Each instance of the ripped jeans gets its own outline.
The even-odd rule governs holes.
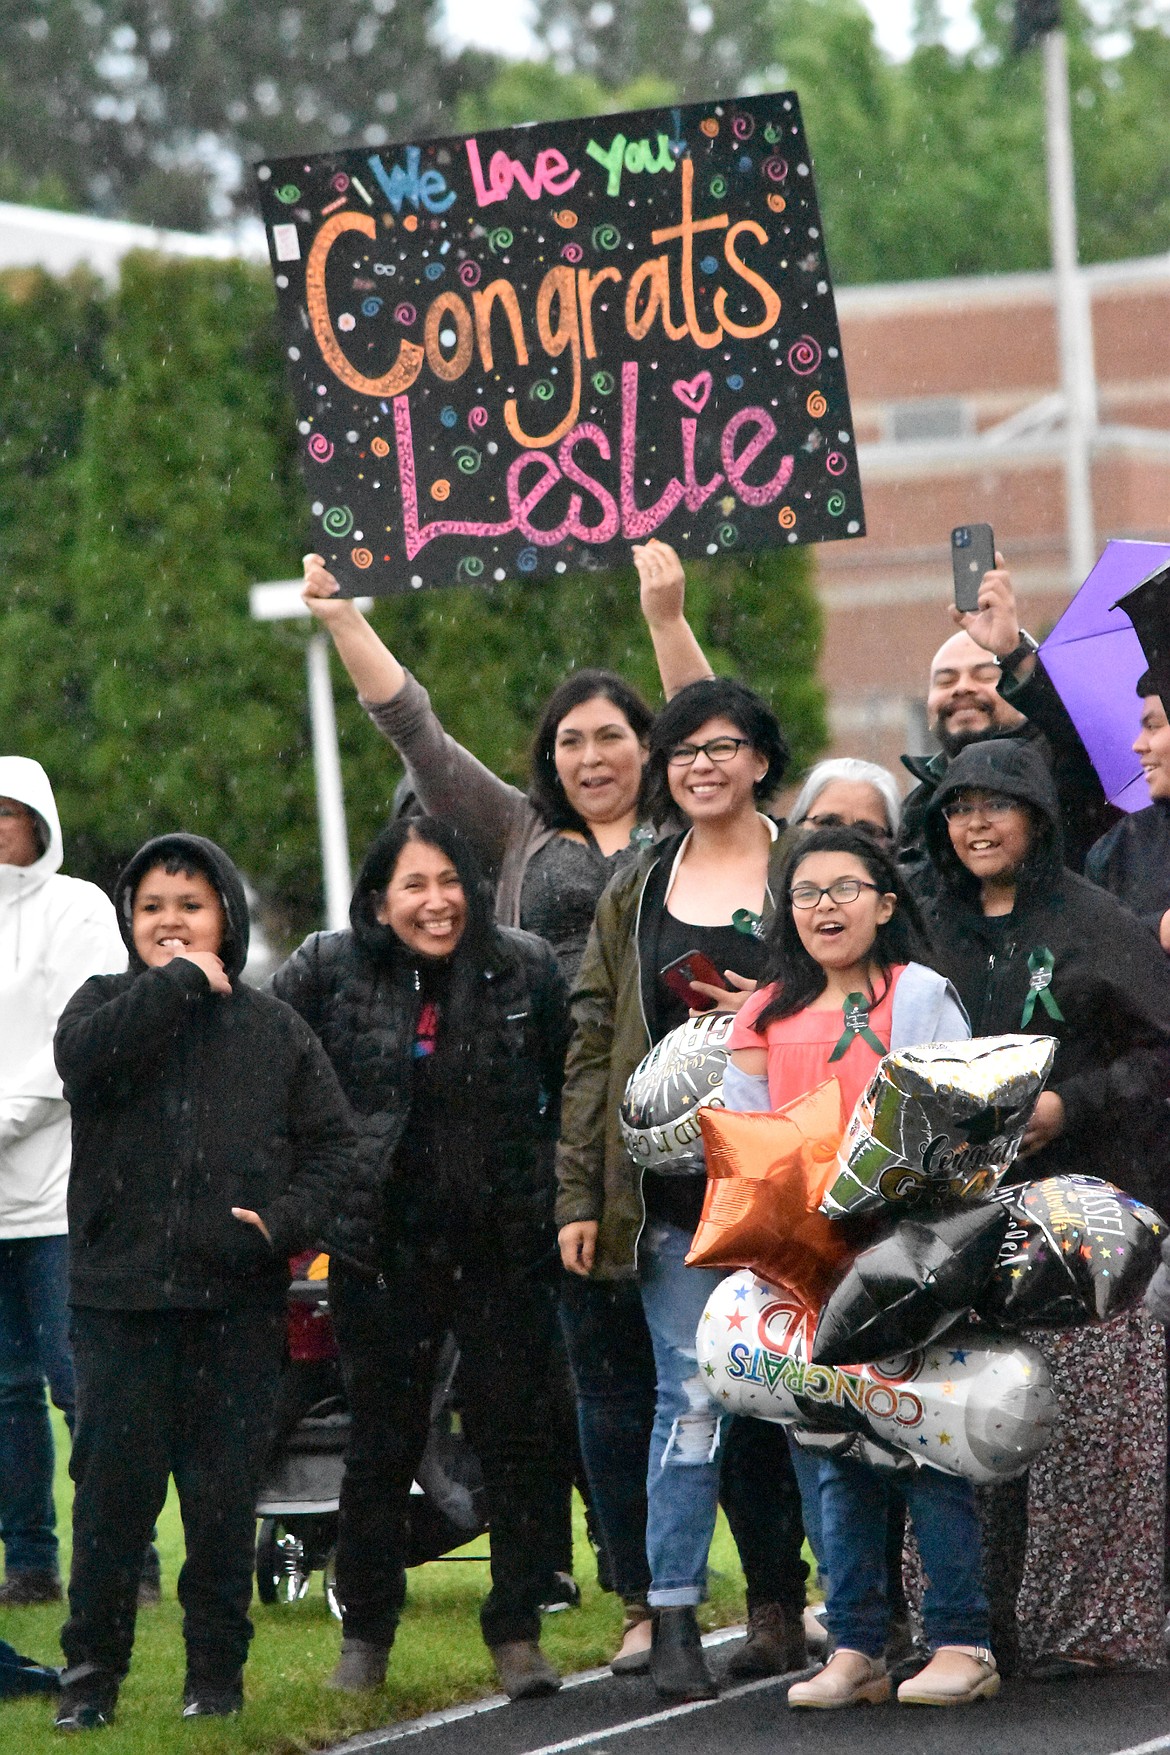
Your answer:
[[[650,1606],[663,1608],[696,1605],[705,1599],[708,1553],[714,1530],[719,1497],[721,1417],[708,1397],[696,1357],[696,1332],[707,1298],[725,1276],[721,1271],[686,1267],[684,1258],[691,1244],[691,1232],[653,1219],[648,1222],[639,1244],[640,1289],[656,1363],[657,1392],[648,1468],[647,1554],[651,1575]]]

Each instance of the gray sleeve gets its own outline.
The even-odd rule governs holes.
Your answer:
[[[935,971],[917,963],[910,963],[904,971],[895,990],[891,1028],[890,1051],[932,1042],[967,1040],[971,1035],[970,1023],[958,994],[949,981]]]
[[[444,730],[431,705],[427,690],[408,671],[402,689],[386,703],[361,702],[377,729],[397,749],[408,770],[424,810],[452,824],[471,840],[495,875],[503,861],[510,840],[526,830],[534,809],[523,792],[498,778]]]
[[[766,1074],[751,1075],[744,1072],[729,1061],[723,1077],[722,1090],[724,1106],[729,1110],[740,1112],[761,1112],[770,1111],[772,1107]]]

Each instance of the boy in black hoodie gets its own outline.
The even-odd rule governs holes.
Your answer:
[[[61,1635],[67,1666],[56,1726],[66,1731],[108,1724],[131,1657],[142,1554],[173,1473],[185,1522],[186,1558],[178,1583],[187,1653],[183,1716],[227,1715],[242,1705],[242,1669],[248,1651],[255,1500],[281,1360],[287,1256],[322,1239],[350,1168],[355,1141],[348,1106],[316,1037],[291,1008],[238,982],[249,942],[243,882],[226,854],[202,837],[175,833],[146,843],[119,878],[113,899],[131,960],[126,974],[92,977],[74,996],[60,1018],[54,1053],[73,1115],[73,1156],[68,1198],[71,1330],[77,1374],[78,1416],[70,1470],[76,1486],[69,1618]]]

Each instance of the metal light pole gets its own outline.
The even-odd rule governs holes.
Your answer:
[[[1092,451],[1098,422],[1091,308],[1085,283],[1078,267],[1075,186],[1069,94],[1067,37],[1059,27],[1043,33],[1047,169],[1050,231],[1055,281],[1066,433],[1066,521],[1068,560],[1073,587],[1081,585],[1097,560],[1092,490]]]
[[[308,693],[327,929],[340,931],[348,925],[351,884],[348,837],[335,710],[329,664],[330,640],[325,633],[316,633],[310,636],[306,650]],[[302,601],[300,581],[281,581],[251,586],[250,609],[254,619],[266,621],[309,618],[310,612]],[[358,599],[359,608],[371,608],[372,599]]]

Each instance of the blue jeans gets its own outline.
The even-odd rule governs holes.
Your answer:
[[[684,1259],[691,1242],[691,1232],[657,1221],[648,1222],[639,1246],[640,1284],[644,1311],[654,1350],[657,1390],[647,1481],[648,1512],[646,1538],[651,1584],[648,1601],[654,1607],[691,1606],[704,1600],[708,1554],[714,1530],[719,1495],[721,1415],[709,1397],[697,1362],[696,1333],[708,1297],[725,1276],[721,1271],[685,1267]]]
[[[887,1533],[891,1496],[901,1496],[909,1511],[925,1572],[923,1617],[927,1642],[933,1650],[943,1645],[989,1645],[990,1637],[988,1607],[982,1579],[981,1539],[973,1486],[968,1482],[924,1466],[891,1477],[855,1460],[824,1457],[819,1460],[822,1538],[828,1570],[827,1624],[837,1644],[877,1657],[885,1650],[890,1611],[887,1590]]]
[[[560,1317],[576,1388],[581,1451],[610,1586],[627,1601],[645,1599],[651,1585],[646,1552],[646,1473],[656,1402],[655,1362],[638,1284],[633,1280],[603,1281],[566,1275],[562,1285]],[[798,1612],[804,1607],[807,1569],[802,1559],[804,1528],[784,1428],[755,1420],[734,1418],[724,1424],[719,1496],[737,1547],[746,1582],[749,1610],[776,1601]]]
[[[67,1319],[68,1245],[65,1235],[0,1240],[0,1538],[4,1543],[8,1573],[35,1571],[56,1574],[58,1549],[53,1491],[54,1447],[45,1394],[46,1380],[53,1400],[73,1429],[75,1393]]]

